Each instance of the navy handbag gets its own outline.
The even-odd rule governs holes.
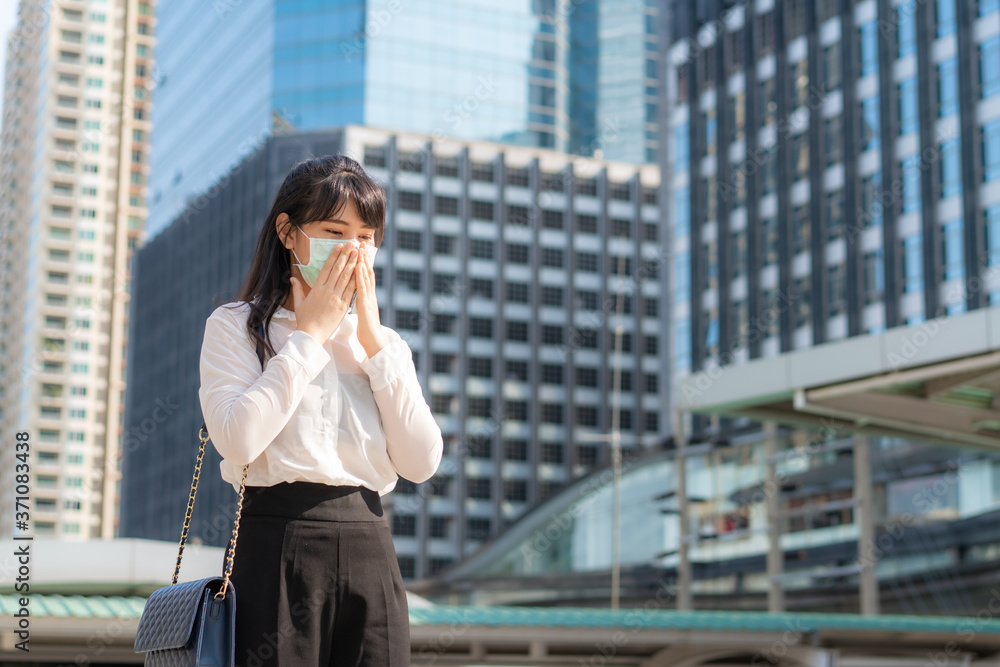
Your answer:
[[[234,667],[236,598],[234,585],[230,580],[244,494],[248,465],[244,465],[231,539],[227,547],[223,575],[178,584],[179,571],[190,525],[208,435],[204,422],[199,433],[200,445],[187,505],[177,559],[171,585],[155,590],[147,600],[141,615],[134,645],[135,653],[145,653],[144,665],[148,667]],[[262,346],[258,341],[257,352],[263,370],[265,357]],[[264,336],[263,322],[259,332]]]

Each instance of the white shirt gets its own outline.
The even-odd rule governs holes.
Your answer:
[[[358,316],[349,312],[331,338],[323,343],[306,332],[295,329],[295,313],[279,306],[270,323],[269,338],[277,354],[266,360],[264,373],[245,326],[251,304],[243,302],[217,307],[206,321],[200,360],[200,402],[211,441],[224,459],[220,465],[222,477],[238,490],[244,464],[249,463],[247,486],[266,486],[298,480],[336,485],[360,485],[384,494],[394,489],[398,475],[417,484],[430,478],[441,464],[443,435],[422,393],[409,346],[396,331],[383,325],[388,344],[369,359],[357,337]]]

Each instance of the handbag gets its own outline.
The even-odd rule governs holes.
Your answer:
[[[177,559],[171,584],[153,592],[147,600],[141,615],[134,644],[134,653],[145,653],[144,665],[151,667],[234,667],[236,594],[231,578],[248,468],[248,463],[243,469],[231,538],[227,546],[222,577],[210,577],[178,584],[181,561],[189,530],[208,434],[204,421],[198,435],[200,443],[183,525]],[[264,370],[264,352],[262,344],[258,341],[257,355]],[[261,322],[259,333],[264,337],[264,326]]]

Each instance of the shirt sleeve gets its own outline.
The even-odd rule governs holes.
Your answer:
[[[417,375],[410,348],[397,332],[382,325],[390,341],[373,356],[361,362],[360,367],[368,375],[386,438],[388,455],[398,474],[411,482],[419,483],[427,480],[435,473],[441,461],[443,449],[442,433],[423,394]]]
[[[223,305],[211,314],[206,323],[200,359],[200,380],[199,396],[204,417],[212,442],[223,458],[239,466],[247,464],[257,458],[285,426],[301,400],[307,387],[331,359],[330,353],[311,334],[295,329],[274,357],[265,361],[267,367],[263,372],[256,351],[247,335],[244,322],[224,312],[227,307]]]

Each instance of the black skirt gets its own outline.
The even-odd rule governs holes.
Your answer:
[[[410,665],[408,605],[389,526],[383,514],[379,493],[361,486],[336,486],[306,482],[283,483],[269,487],[246,487],[231,579],[236,591],[236,667],[305,666],[376,666],[401,667]]]

